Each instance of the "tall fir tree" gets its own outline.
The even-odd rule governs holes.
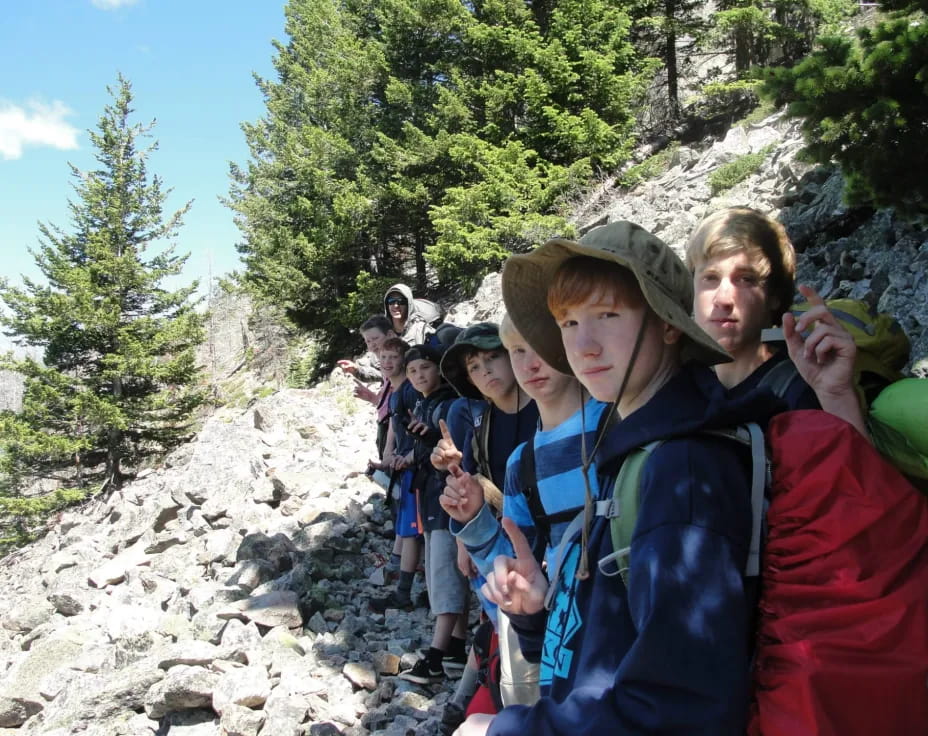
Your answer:
[[[202,340],[202,317],[196,313],[193,297],[197,284],[169,291],[163,283],[166,278],[179,275],[188,256],[178,256],[166,241],[175,236],[191,203],[165,218],[162,208],[168,193],[159,177],[147,174],[147,159],[157,145],[138,147],[154,126],[130,122],[133,98],[130,84],[121,74],[95,130],[88,131],[99,167],[85,172],[71,166],[77,199],[69,203],[74,228],[69,232],[51,225],[40,225],[40,245],[32,254],[46,282],[25,279],[22,288],[3,283],[0,296],[9,310],[0,319],[6,331],[18,344],[43,350],[42,362],[5,356],[2,366],[21,372],[26,379],[22,413],[0,415],[0,471],[6,480],[6,494],[15,493],[20,483],[36,476],[54,477],[79,486],[92,479],[119,486],[130,466],[147,454],[164,450],[189,433],[193,409],[202,401],[193,349]]]
[[[339,310],[358,272],[371,270],[371,262],[384,257],[371,233],[376,200],[369,172],[369,152],[373,144],[376,84],[383,76],[384,63],[378,45],[363,39],[365,20],[338,0],[291,0],[285,7],[287,43],[274,42],[276,80],[257,79],[268,111],[260,121],[241,125],[250,150],[250,160],[243,166],[232,164],[230,195],[226,203],[234,210],[243,238],[238,247],[245,265],[244,279],[261,296],[272,301],[303,326],[322,330],[337,328]]]
[[[413,274],[420,288],[433,273],[446,284],[472,280],[499,264],[506,255],[566,226],[561,203],[597,170],[611,168],[631,150],[635,108],[645,85],[644,63],[629,41],[629,17],[611,0],[552,0],[542,4],[516,0],[375,0],[289,0],[286,8],[288,43],[276,45],[276,80],[258,80],[268,105],[264,119],[243,126],[252,154],[246,165],[233,166],[230,199],[244,236],[245,279],[264,296],[286,306],[297,321],[329,332],[377,306],[378,289],[388,280]]]

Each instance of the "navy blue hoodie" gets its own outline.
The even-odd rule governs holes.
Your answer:
[[[550,614],[512,618],[527,647],[535,649],[543,638],[542,667],[552,673],[536,705],[507,707],[493,719],[488,736],[597,736],[631,734],[744,735],[749,691],[750,630],[754,600],[751,584],[743,578],[751,532],[749,452],[731,440],[699,433],[703,430],[729,428],[752,420],[764,425],[779,403],[769,395],[758,393],[732,400],[709,369],[689,363],[645,405],[611,427],[595,458],[604,495],[611,494],[620,465],[630,451],[654,440],[666,440],[652,453],[642,473],[638,519],[633,536],[628,589],[620,577],[603,575],[595,562],[613,551],[607,520],[595,519],[590,533],[590,578],[580,582],[574,576],[579,558],[579,541],[570,547]]]

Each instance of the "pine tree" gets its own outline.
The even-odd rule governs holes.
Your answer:
[[[649,68],[629,42],[630,22],[626,13],[609,0],[551,0],[543,4],[514,0],[375,0],[290,0],[285,8],[288,42],[276,44],[276,80],[258,80],[267,102],[267,115],[257,123],[242,125],[252,153],[247,165],[233,167],[230,199],[244,236],[245,280],[266,298],[286,307],[296,322],[328,332],[353,325],[345,322],[377,307],[379,287],[388,280],[414,275],[420,289],[434,273],[446,284],[473,280],[500,263],[506,255],[567,226],[560,205],[598,170],[614,168],[630,152],[635,114]]]
[[[138,148],[153,126],[130,122],[133,100],[130,83],[120,76],[95,130],[88,131],[99,167],[85,172],[71,166],[77,199],[69,203],[73,224],[71,233],[51,225],[40,225],[40,246],[32,253],[46,283],[26,279],[22,288],[3,284],[0,294],[8,309],[1,322],[18,344],[43,349],[43,361],[5,359],[2,365],[26,375],[22,413],[0,416],[0,471],[5,476],[7,494],[15,492],[20,482],[35,476],[53,477],[79,487],[92,478],[119,486],[129,466],[148,454],[166,449],[188,433],[193,410],[201,400],[193,351],[202,338],[202,317],[195,312],[192,296],[197,284],[174,290],[164,288],[164,279],[180,274],[187,257],[174,255],[174,246],[159,247],[176,234],[190,203],[166,218],[161,210],[170,191],[163,188],[160,177],[148,175],[146,161],[156,146]]]
[[[923,216],[928,208],[928,181],[916,161],[923,160],[928,129],[928,25],[925,21],[928,0],[893,0],[884,5],[890,12],[873,26],[859,29],[856,40],[830,36],[822,40],[822,48],[794,67],[770,72],[764,90],[780,104],[789,102],[789,115],[802,118],[808,157],[822,163],[838,162],[846,178],[845,196],[849,203],[896,207],[904,216]]]
[[[339,0],[290,0],[285,8],[287,44],[276,42],[274,63],[277,81],[257,79],[268,111],[260,121],[241,125],[252,156],[245,166],[232,165],[229,204],[237,214],[236,221],[244,237],[238,248],[245,266],[244,279],[260,296],[273,302],[304,327],[332,330],[338,326],[339,303],[345,299],[357,273],[370,270],[372,259],[385,258],[372,235],[376,199],[369,171],[369,153],[374,141],[375,85],[384,75],[380,47],[363,39],[365,18],[355,14]]]

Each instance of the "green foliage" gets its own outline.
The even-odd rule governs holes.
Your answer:
[[[716,44],[721,41],[728,44],[737,71],[741,73],[756,65],[765,65],[773,61],[792,62],[802,58],[810,51],[817,36],[824,32],[832,33],[838,30],[843,22],[857,11],[858,5],[852,0],[723,0],[711,18],[711,37]]]
[[[51,515],[88,498],[92,493],[87,489],[59,489],[51,493],[25,498],[0,495],[0,557],[15,549],[37,538],[45,527],[45,522]]]
[[[652,69],[630,43],[630,19],[622,8],[606,0],[558,0],[538,6],[514,0],[462,4],[456,0],[377,0],[373,3],[329,0],[289,0],[285,8],[287,43],[275,43],[277,80],[258,80],[268,108],[264,119],[242,125],[252,153],[248,165],[231,167],[230,202],[243,233],[244,279],[266,298],[282,305],[297,322],[332,336],[362,320],[380,300],[379,284],[412,271],[420,291],[434,273],[442,282],[473,282],[509,254],[566,227],[560,204],[586,184],[594,171],[611,168],[626,158],[632,146],[635,111]]]
[[[22,413],[0,417],[0,470],[6,484],[4,495],[12,495],[33,476],[54,477],[82,485],[90,468],[105,462],[105,481],[119,485],[123,464],[172,446],[187,434],[193,409],[201,402],[193,350],[202,337],[202,317],[195,312],[191,296],[197,284],[170,292],[162,286],[163,279],[180,274],[187,256],[175,256],[171,247],[149,255],[148,248],[175,235],[189,204],[165,219],[161,210],[167,194],[157,176],[149,177],[145,165],[149,152],[136,146],[152,127],[129,123],[132,98],[130,84],[121,77],[95,131],[89,131],[99,168],[84,173],[72,167],[78,201],[70,203],[74,232],[42,224],[40,246],[33,254],[45,283],[25,279],[23,287],[1,286],[0,295],[8,310],[0,321],[17,343],[43,349],[43,361],[3,359],[1,365],[26,376]]]
[[[304,339],[291,343],[291,356],[289,361],[286,385],[291,388],[304,388],[308,386],[313,378],[315,378],[319,367],[320,353],[317,342],[311,339]]]
[[[880,19],[874,27],[860,28],[855,39],[831,37],[822,40],[822,48],[792,68],[772,71],[766,80],[765,92],[779,104],[789,102],[788,115],[802,118],[808,158],[820,163],[838,162],[846,177],[845,197],[849,203],[896,207],[901,214],[914,217],[925,212],[928,199],[928,181],[919,167],[903,163],[923,160],[928,116],[928,23],[925,18],[928,2],[891,3],[897,10]]]
[[[758,171],[763,162],[772,149],[770,145],[758,151],[741,156],[719,167],[709,175],[708,181],[713,197],[732,188]]]
[[[675,141],[662,150],[626,170],[619,179],[619,185],[627,189],[631,189],[641,183],[658,177],[669,169],[670,163],[680,144]]]

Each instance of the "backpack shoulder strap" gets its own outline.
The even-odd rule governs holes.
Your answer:
[[[490,421],[492,406],[488,406],[482,414],[480,423],[475,429],[472,439],[472,450],[478,471],[488,479],[492,479],[489,456]]]
[[[598,567],[603,574],[609,576],[620,575],[626,584],[630,559],[631,543],[635,525],[637,520],[640,495],[641,476],[647,460],[653,451],[660,445],[662,441],[655,441],[634,450],[627,456],[621,467],[613,488],[613,497],[597,504],[596,514],[608,518],[610,522],[610,533],[612,540],[613,552],[598,561]],[[615,570],[609,567],[610,563],[615,563]]]
[[[612,499],[598,502],[596,506],[596,515],[608,517],[613,545],[613,552],[598,561],[599,571],[608,576],[620,575],[626,584],[630,561],[631,543],[638,512],[641,476],[648,457],[663,442],[655,441],[631,452],[623,463],[615,483]],[[725,438],[747,446],[751,453],[751,507],[752,521],[750,546],[744,574],[749,577],[759,576],[764,513],[765,490],[769,485],[769,469],[767,464],[763,434],[759,426],[755,422],[729,430],[709,430],[702,434]],[[614,570],[609,564],[614,562]]]
[[[551,523],[543,504],[537,484],[535,457],[534,436],[524,444],[520,457],[519,474],[520,490],[526,500],[536,531],[536,542],[535,546],[536,558],[540,554],[542,558],[551,538]]]
[[[797,369],[791,360],[786,359],[773,367],[764,375],[758,383],[758,387],[766,387],[773,393],[780,398],[784,397],[794,382],[800,377]]]

